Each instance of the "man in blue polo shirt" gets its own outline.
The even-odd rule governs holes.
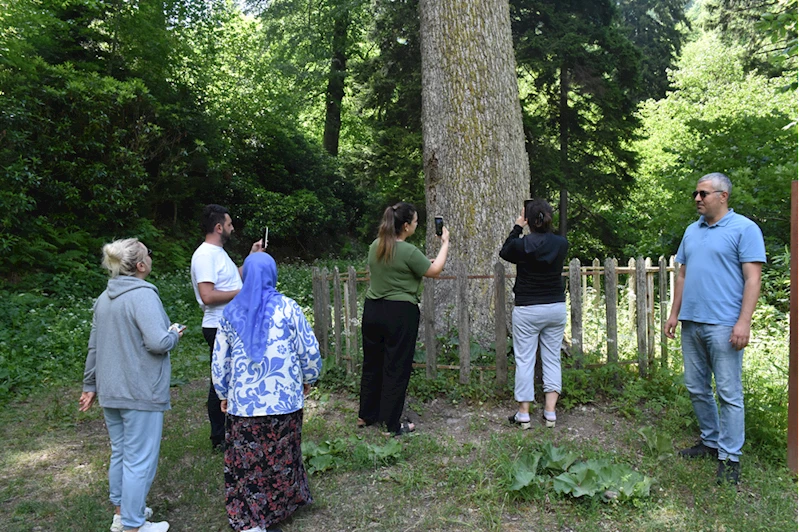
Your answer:
[[[749,343],[752,316],[760,293],[762,264],[766,261],[765,246],[761,230],[754,222],[734,212],[727,204],[733,186],[728,177],[720,173],[711,173],[700,178],[693,195],[700,218],[686,229],[675,260],[682,265],[676,280],[671,314],[664,327],[667,338],[673,338],[679,320],[682,324],[682,348],[684,364],[684,378],[701,431],[701,440],[693,447],[679,451],[682,457],[718,457],[717,483],[738,483],[741,451],[744,443],[744,408],[742,378],[743,349]],[[715,401],[711,380],[714,374],[719,405]]]

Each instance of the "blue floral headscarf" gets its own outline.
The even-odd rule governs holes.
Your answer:
[[[243,285],[240,292],[235,297],[224,309],[223,316],[227,319],[242,341],[247,356],[255,362],[260,362],[263,358],[265,353],[269,330],[274,326],[273,319],[275,308],[279,302],[282,294],[276,290],[277,274],[277,269],[275,261],[268,253],[258,252],[249,255],[244,262],[243,269]]]

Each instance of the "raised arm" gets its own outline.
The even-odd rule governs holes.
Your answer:
[[[425,277],[434,278],[439,276],[443,270],[446,262],[448,252],[450,235],[448,230],[445,226],[443,229],[441,238],[442,244],[437,256],[427,271],[424,275]]]

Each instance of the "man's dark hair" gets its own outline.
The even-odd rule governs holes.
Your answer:
[[[221,224],[224,226],[226,219],[225,215],[229,215],[229,210],[219,204],[207,204],[203,210],[201,218],[201,228],[206,235],[213,232],[217,224]]]

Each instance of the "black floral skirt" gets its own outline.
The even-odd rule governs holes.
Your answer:
[[[225,466],[224,470],[225,480],[226,507],[231,527],[237,531],[258,527],[267,528],[290,517],[299,507],[313,502],[302,460],[301,441],[302,409],[291,414],[259,417],[245,417],[229,416],[229,428],[226,435]]]

